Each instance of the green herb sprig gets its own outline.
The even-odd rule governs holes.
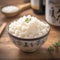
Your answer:
[[[49,46],[48,51],[50,52],[54,51],[55,48],[53,46]]]
[[[60,41],[56,42],[54,46],[56,47],[60,47]]]
[[[31,21],[31,18],[26,18],[25,22],[28,23]]]
[[[59,42],[54,42],[56,43],[51,45],[53,46],[49,46],[48,49],[49,52],[53,52],[55,49],[56,51],[59,46],[60,48],[60,40],[57,41]]]

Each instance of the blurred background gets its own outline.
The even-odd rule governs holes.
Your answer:
[[[0,5],[12,4],[15,4],[13,5],[17,4],[21,4],[25,2],[25,1],[29,1],[27,0],[0,0]]]
[[[16,5],[14,4],[20,4],[29,2],[31,0],[0,0],[0,5],[12,4]],[[46,0],[42,0],[45,2],[43,2],[45,5]]]

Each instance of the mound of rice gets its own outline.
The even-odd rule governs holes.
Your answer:
[[[35,17],[30,15],[26,16],[24,16],[20,18],[16,21],[12,22],[9,26],[9,31],[12,35],[23,38],[35,38],[40,37],[44,35],[49,31],[50,27],[48,24],[41,21]]]

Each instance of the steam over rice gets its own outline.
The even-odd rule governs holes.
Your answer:
[[[9,31],[12,35],[23,38],[35,38],[40,37],[44,35],[48,32],[50,28],[48,24],[43,22],[35,17],[33,16],[27,15],[29,16],[24,16],[20,18],[16,21],[12,22],[9,26]]]

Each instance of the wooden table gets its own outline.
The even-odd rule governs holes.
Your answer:
[[[1,37],[0,38],[0,60],[21,60],[19,59],[26,60],[24,59],[29,60],[27,59],[32,60],[39,60],[37,59],[41,60],[39,59],[46,60],[56,58],[54,59],[59,58],[60,58],[60,51],[56,52],[53,52],[51,55],[47,50],[47,48],[51,45],[57,41],[58,41],[59,37],[60,39],[59,35],[60,31],[60,27],[57,27],[51,26],[51,30],[48,37],[47,41],[41,46],[39,50],[33,53],[25,53],[21,52],[19,48],[18,48],[12,43],[10,38],[7,32],[7,26]],[[43,20],[47,21],[45,19],[45,15],[38,15],[34,14],[33,10],[32,9],[28,9],[30,10],[27,10],[23,12],[17,16],[16,16],[12,18],[7,18],[2,14],[0,12],[0,24],[4,23],[2,22],[7,22],[8,23],[16,19],[17,18],[21,17],[21,16],[30,14],[31,15],[35,16],[40,19]],[[7,25],[8,25],[8,24],[7,23]]]

